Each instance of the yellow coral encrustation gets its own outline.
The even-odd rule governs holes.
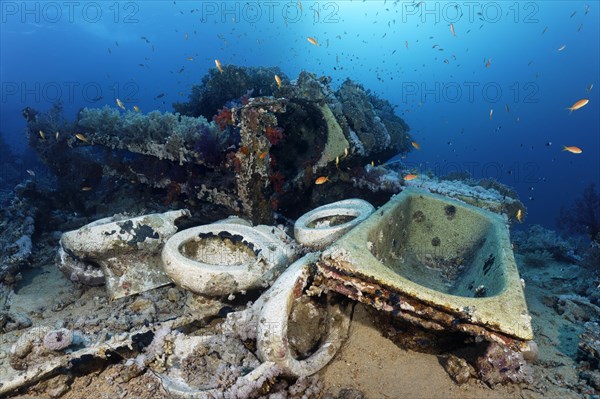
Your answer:
[[[324,104],[319,107],[327,125],[327,141],[325,147],[319,160],[315,165],[315,167],[323,167],[328,163],[334,161],[336,157],[344,155],[344,149],[349,148],[349,143],[331,110],[327,104]]]

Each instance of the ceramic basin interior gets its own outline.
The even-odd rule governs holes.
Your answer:
[[[515,262],[506,222],[499,215],[452,199],[413,188],[406,188],[359,225],[335,242],[328,253],[344,253],[344,262],[338,262],[338,269],[361,280],[366,284],[372,283],[460,317],[466,314],[471,322],[524,340],[532,340],[533,334],[522,285]]]
[[[224,237],[211,234],[206,234],[201,237],[195,237],[189,240],[184,241],[179,247],[180,253],[187,258],[195,261],[209,264],[218,265],[237,266],[250,263],[256,261],[256,255],[252,248],[246,243],[242,241],[240,236],[231,235],[231,237]]]
[[[507,280],[500,263],[501,256],[498,241],[498,232],[488,218],[475,210],[431,196],[410,195],[395,207],[388,210],[388,216],[375,225],[368,231],[368,240],[371,253],[384,265],[397,274],[415,283],[437,291],[458,296],[473,297],[497,296],[506,286]]]

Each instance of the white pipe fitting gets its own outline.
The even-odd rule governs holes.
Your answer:
[[[251,289],[268,287],[296,256],[296,248],[282,240],[282,233],[275,228],[264,226],[251,227],[237,223],[214,223],[184,230],[172,236],[166,243],[163,249],[162,256],[164,270],[177,285],[198,294],[213,296],[220,296]]]
[[[302,360],[298,360],[295,355],[296,350],[292,347],[294,339],[288,336],[290,315],[295,301],[303,296],[311,274],[310,267],[317,259],[318,254],[308,254],[291,265],[276,281],[273,285],[256,303],[261,307],[257,320],[257,349],[260,360],[264,362],[272,362],[282,369],[285,374],[295,377],[305,377],[316,373],[324,367],[335,356],[347,334],[350,322],[348,312],[350,305],[345,309],[336,304],[332,305],[327,297],[327,313],[324,324],[328,327],[323,337],[318,337],[321,343],[319,348]]]
[[[297,242],[312,249],[324,249],[367,218],[376,210],[370,203],[360,199],[348,199],[321,206],[308,212],[296,220],[294,227],[294,235]]]

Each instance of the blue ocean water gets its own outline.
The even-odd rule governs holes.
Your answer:
[[[405,160],[408,165],[441,175],[466,169],[476,178],[491,177],[516,188],[528,211],[526,224],[535,223],[553,227],[561,205],[569,204],[590,182],[600,186],[599,47],[599,6],[597,2],[562,1],[520,2],[469,1],[447,2],[425,1],[167,1],[77,1],[73,2],[5,1],[0,2],[0,78],[2,86],[0,109],[0,130],[17,152],[26,150],[25,121],[20,111],[27,106],[47,111],[57,99],[61,101],[70,119],[83,107],[115,106],[114,98],[122,98],[128,107],[138,105],[144,113],[151,110],[172,111],[171,103],[186,100],[192,85],[198,83],[218,58],[222,63],[249,66],[278,66],[292,80],[303,70],[332,77],[334,88],[349,77],[395,105],[397,113],[406,121],[421,149],[410,153]],[[590,104],[571,113],[565,109],[584,97]],[[563,151],[563,145],[580,147],[584,152],[578,155]],[[307,36],[316,39],[318,47],[308,42]]]

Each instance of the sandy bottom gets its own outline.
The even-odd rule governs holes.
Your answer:
[[[369,398],[397,398],[401,396],[408,398],[496,398],[521,397],[518,387],[516,393],[514,387],[499,387],[495,391],[480,383],[457,385],[445,371],[438,356],[400,349],[390,340],[382,336],[381,332],[373,326],[377,323],[363,305],[358,305],[355,309],[349,338],[334,360],[321,374],[327,387],[334,392],[344,388],[353,388],[361,391]]]
[[[522,270],[521,275],[526,282],[526,295],[540,352],[539,360],[534,364],[534,383],[527,386],[513,384],[491,388],[474,378],[464,385],[457,385],[446,372],[443,366],[445,355],[434,355],[405,350],[386,338],[378,328],[373,312],[362,305],[356,305],[348,339],[331,363],[318,374],[324,385],[322,398],[357,398],[361,396],[338,395],[343,388],[359,391],[367,398],[580,398],[588,396],[578,393],[579,383],[574,359],[577,351],[578,335],[582,330],[582,322],[573,322],[558,314],[552,305],[552,297],[569,292],[570,281],[583,273],[577,266],[555,263],[541,269]],[[55,326],[92,317],[108,320],[120,319],[117,313],[136,305],[136,310],[141,306],[136,298],[123,299],[126,303],[120,305],[106,301],[103,287],[78,290],[52,265],[28,270],[18,290],[11,300],[9,311],[27,314],[35,325]],[[101,367],[79,375],[63,374],[37,384],[12,397],[20,399],[58,397],[69,399],[82,398],[168,398],[151,371],[129,376],[123,360],[115,358]],[[25,330],[21,330],[0,335],[0,381],[5,381],[14,373],[7,361],[7,351]]]

